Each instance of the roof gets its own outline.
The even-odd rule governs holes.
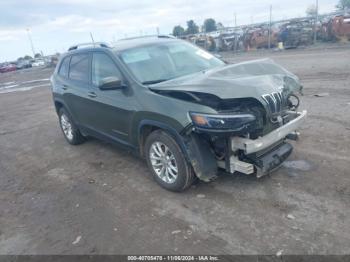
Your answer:
[[[145,36],[143,37],[139,37],[123,39],[116,42],[112,47],[114,49],[118,51],[124,50],[132,48],[138,47],[155,44],[178,41],[183,41],[176,38],[168,36]]]

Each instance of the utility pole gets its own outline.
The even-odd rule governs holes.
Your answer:
[[[32,51],[33,55],[33,59],[35,56],[35,51],[34,47],[30,33],[30,29],[28,28],[26,29],[28,37]]]
[[[314,41],[313,41],[315,45],[317,38],[317,30],[318,14],[318,0],[316,0],[316,12],[315,16],[314,29]]]
[[[268,38],[268,49],[272,48],[271,47],[271,35],[272,19],[272,5],[270,5],[270,9],[269,22]]]
[[[236,34],[236,33],[235,34],[234,41],[234,45],[233,49],[234,53],[236,53],[238,38]],[[236,32],[237,28],[237,16],[235,11],[234,16],[234,25],[235,29],[234,33],[235,31]]]

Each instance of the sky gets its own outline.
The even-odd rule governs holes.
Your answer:
[[[303,17],[308,6],[314,4],[316,0],[295,0],[291,1],[271,0],[177,0],[54,0],[47,1],[42,0],[0,0],[0,61],[11,61],[27,54],[33,56],[28,34],[32,37],[35,52],[42,52],[46,55],[65,51],[71,46],[77,43],[91,42],[90,31],[96,41],[112,42],[122,38],[151,34],[156,34],[158,27],[161,34],[170,34],[175,25],[186,27],[186,21],[192,19],[200,26],[206,18],[212,18],[226,26],[233,26],[235,12],[238,25],[268,21],[269,17],[269,6],[272,5],[272,20],[278,20],[296,17]],[[319,0],[319,13],[325,13],[334,11],[337,0]]]

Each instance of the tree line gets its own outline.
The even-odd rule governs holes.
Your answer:
[[[338,11],[341,11],[350,10],[350,0],[339,0],[338,4],[335,6]],[[317,10],[316,6],[317,5],[313,4],[309,6],[308,6],[306,10],[306,14],[308,17],[312,17],[316,16]]]
[[[193,21],[195,20],[191,20],[187,21],[187,27],[186,29],[184,28],[180,25],[175,26],[173,29],[173,35],[177,37],[180,37],[184,35],[195,34],[199,33],[200,31],[200,27]],[[216,23],[216,22],[213,18],[209,18],[204,20],[204,22],[201,29],[202,32],[210,32],[215,31],[219,28],[223,27],[224,26],[220,23]]]
[[[339,0],[338,4],[336,6],[337,9],[340,10],[350,10],[350,0]]]

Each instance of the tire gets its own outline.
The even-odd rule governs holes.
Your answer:
[[[64,136],[68,143],[72,145],[77,145],[81,144],[85,142],[85,138],[80,132],[78,128],[74,122],[73,122],[72,118],[68,112],[63,108],[62,107],[59,111],[59,123]]]
[[[176,192],[180,192],[190,187],[195,179],[195,175],[191,166],[186,160],[180,147],[172,136],[161,130],[156,130],[149,135],[146,140],[144,150],[145,150],[144,154],[146,158],[148,166],[151,171],[156,182],[165,189]],[[163,157],[159,157],[159,153],[163,153]],[[175,172],[177,176],[174,176]],[[160,171],[163,170],[163,173]]]

